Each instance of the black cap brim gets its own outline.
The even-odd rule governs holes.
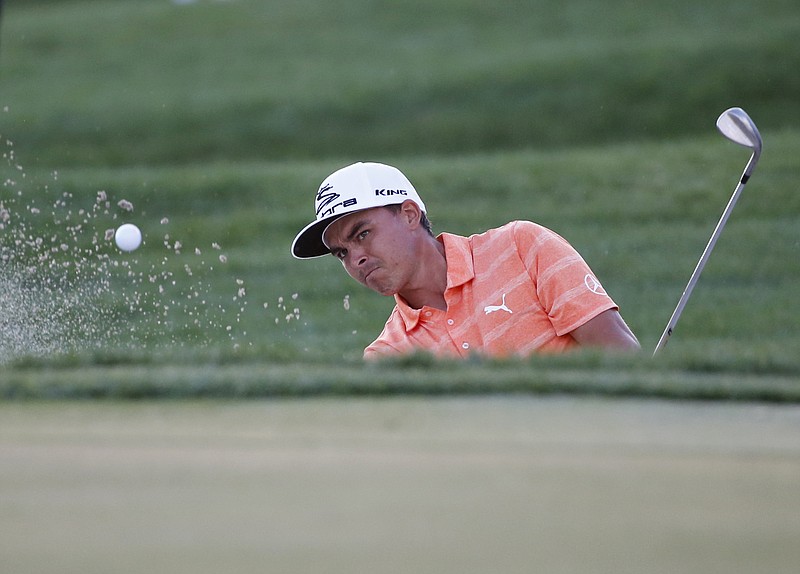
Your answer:
[[[347,214],[342,214],[323,219],[312,222],[300,231],[292,243],[291,251],[293,256],[299,259],[314,258],[330,254],[330,249],[323,243],[322,236],[327,227],[336,220]]]

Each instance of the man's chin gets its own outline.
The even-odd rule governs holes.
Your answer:
[[[381,295],[386,296],[394,296],[397,292],[394,290],[383,286],[371,285],[367,285],[370,289]]]
[[[398,291],[387,285],[383,285],[375,282],[365,282],[364,284],[369,288],[379,294],[385,296],[394,296]]]

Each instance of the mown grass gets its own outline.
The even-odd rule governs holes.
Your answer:
[[[757,364],[746,360],[720,367],[718,363],[702,360],[654,362],[648,359],[637,360],[602,357],[591,353],[575,357],[530,361],[499,361],[441,362],[425,356],[411,357],[378,365],[359,365],[352,362],[333,363],[309,361],[264,361],[253,358],[229,357],[210,361],[207,355],[197,362],[136,357],[114,358],[109,356],[88,362],[83,358],[62,359],[53,363],[21,362],[7,372],[0,386],[0,397],[7,399],[125,399],[260,398],[329,396],[369,396],[467,394],[575,394],[611,397],[631,396],[673,399],[752,401],[780,403],[800,402],[800,387],[797,383],[797,370],[793,365]]]
[[[125,2],[76,0],[67,2],[32,2],[5,8],[0,46],[0,129],[4,148],[2,200],[23,212],[31,234],[62,241],[63,228],[53,224],[54,203],[68,194],[60,213],[92,208],[99,190],[135,205],[132,214],[115,209],[90,221],[74,241],[88,248],[91,236],[128,217],[145,232],[145,245],[129,256],[102,242],[100,253],[109,257],[112,289],[75,313],[117,323],[117,329],[51,355],[16,353],[0,368],[0,393],[7,398],[45,396],[193,396],[387,392],[590,392],[796,401],[800,340],[796,286],[800,278],[800,197],[795,191],[800,172],[800,124],[797,117],[800,13],[794,2],[629,3],[426,2],[200,2],[183,7],[166,1]],[[582,355],[462,366],[429,362],[363,367],[359,352],[380,330],[392,303],[354,284],[333,259],[297,262],[287,252],[294,233],[310,219],[312,190],[327,173],[358,158],[393,162],[407,173],[425,198],[436,230],[469,234],[522,217],[556,229],[579,249],[614,297],[645,348],[644,355],[603,361]],[[715,116],[733,104],[748,109],[764,135],[765,152],[662,358],[648,358],[747,160],[747,152],[714,133]],[[169,272],[176,283],[160,294],[146,277]]]
[[[45,166],[86,165],[172,164],[228,158],[256,160],[404,154],[432,155],[508,149],[669,138],[706,132],[708,120],[732,103],[746,106],[766,129],[799,125],[794,109],[800,89],[800,49],[796,41],[800,12],[792,0],[690,2],[575,2],[504,0],[490,4],[476,0],[419,2],[356,0],[324,4],[313,0],[202,2],[185,7],[162,0],[134,2],[75,0],[67,2],[28,2],[7,8],[3,31],[2,92],[14,115],[4,120],[27,158],[38,157]]]

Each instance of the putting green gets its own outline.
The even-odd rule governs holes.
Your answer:
[[[8,403],[0,406],[0,546],[4,571],[20,574],[134,572],[206,573],[230,572],[421,573],[522,572],[705,573],[796,573],[800,566],[800,408],[796,406],[514,396],[455,398],[329,399],[237,402],[130,402]]]

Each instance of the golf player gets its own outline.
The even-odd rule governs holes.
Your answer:
[[[350,276],[381,295],[394,296],[396,304],[380,336],[363,351],[367,360],[422,350],[444,358],[465,357],[473,353],[490,357],[526,356],[536,352],[556,353],[582,346],[638,351],[639,343],[618,312],[618,308],[580,255],[563,238],[546,228],[528,221],[515,221],[480,234],[464,237],[447,233],[433,236],[424,204],[411,182],[397,168],[377,163],[355,163],[333,173],[322,182],[315,199],[316,219],[301,230],[290,247],[295,258],[304,259],[331,254],[339,259]]]

